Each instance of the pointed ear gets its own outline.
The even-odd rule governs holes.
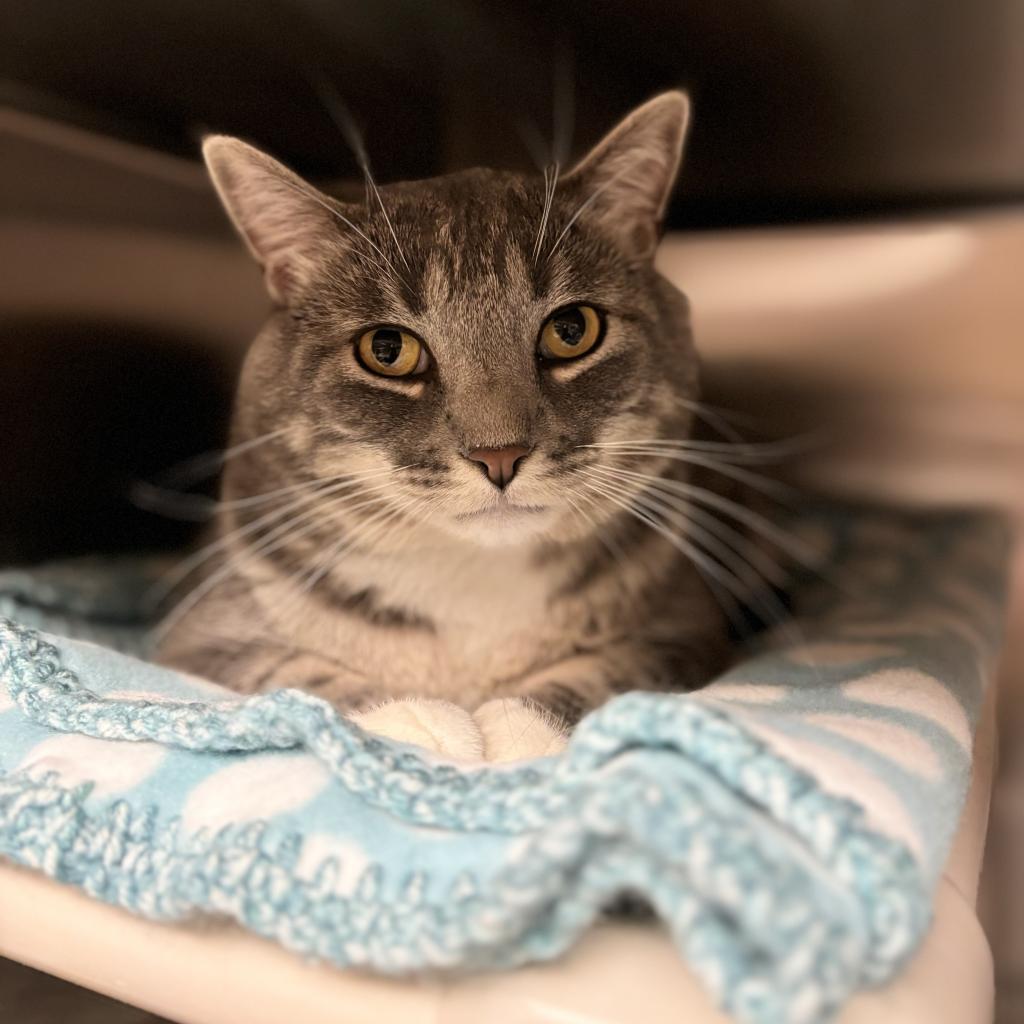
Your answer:
[[[582,202],[588,204],[583,215],[614,236],[632,259],[652,259],[660,234],[661,225],[680,164],[690,107],[688,97],[682,91],[672,91],[657,96],[635,110],[621,122],[575,167],[567,178],[580,183]]]
[[[327,239],[338,238],[335,213],[336,203],[265,153],[235,138],[227,136],[210,136],[203,142],[203,153],[209,173],[225,208],[251,253],[263,267],[266,287],[274,303],[286,306],[297,298],[309,282],[316,264],[316,254]]]

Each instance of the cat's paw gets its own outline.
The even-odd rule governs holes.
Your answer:
[[[446,701],[411,698],[388,701],[366,711],[350,715],[349,719],[365,730],[399,742],[416,745],[455,760],[480,761],[484,756],[484,742],[477,724],[465,709]]]
[[[521,697],[489,700],[472,714],[482,736],[484,758],[490,762],[505,762],[553,755],[562,752],[569,737],[556,718],[537,704]]]

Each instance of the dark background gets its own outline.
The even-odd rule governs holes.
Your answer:
[[[193,158],[203,130],[227,131],[254,140],[309,175],[353,176],[356,168],[311,83],[323,76],[335,84],[362,127],[381,180],[423,176],[476,163],[530,167],[530,155],[559,123],[560,148],[579,153],[631,106],[665,87],[683,85],[693,92],[696,115],[684,177],[670,222],[680,228],[844,217],[995,202],[1024,197],[1024,4],[1017,0],[744,0],[522,3],[301,0],[242,2],[123,0],[5,0],[0,10],[0,86],[9,100]]]

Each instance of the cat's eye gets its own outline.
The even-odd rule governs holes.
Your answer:
[[[604,324],[601,315],[593,307],[586,305],[574,305],[558,311],[549,317],[542,328],[538,344],[538,351],[542,357],[553,360],[565,360],[577,358],[592,350],[601,338]]]
[[[359,337],[356,347],[359,360],[366,369],[376,374],[391,377],[402,377],[425,372],[429,365],[429,358],[426,348],[421,341],[412,334],[397,327],[377,327],[365,332]]]

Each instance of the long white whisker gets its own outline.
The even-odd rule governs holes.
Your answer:
[[[697,452],[675,450],[619,447],[615,449],[606,449],[610,454],[621,455],[636,455],[661,458],[697,466],[716,472],[742,483],[783,503],[791,503],[796,500],[797,495],[793,488],[774,480]]]
[[[820,559],[812,549],[806,546],[798,539],[755,511],[705,488],[652,474],[617,468],[596,467],[587,467],[595,471],[610,474],[612,478],[625,477],[673,491],[696,502],[715,509],[742,523],[771,541],[802,565],[816,572],[820,571]]]
[[[593,482],[584,485],[649,527],[663,537],[686,557],[716,593],[725,612],[739,629],[745,624],[739,610],[742,605],[742,590],[737,594],[737,585],[719,565],[711,560],[692,543],[667,528],[663,522],[612,492],[604,485]],[[725,591],[726,599],[722,601],[722,595],[716,592],[719,586]]]
[[[644,506],[653,514],[658,514],[670,521],[674,521],[686,532],[688,537],[699,535],[707,537],[720,549],[726,547],[721,541],[713,537],[710,532],[690,518],[688,504],[682,500],[643,492],[639,493],[620,483],[614,483],[603,478],[597,478],[605,482],[611,492],[615,493],[631,504]],[[760,577],[757,578],[757,585],[761,585]]]
[[[632,169],[631,165],[625,167],[595,189],[588,198],[583,201],[569,220],[548,251],[545,258],[549,262],[569,231],[579,218],[609,187],[617,182],[627,171]]]
[[[535,265],[539,257],[549,220],[559,174],[559,164],[555,162],[544,169],[545,196],[541,219],[532,255],[532,261]]]
[[[380,477],[394,472],[389,468],[385,468],[357,473],[340,474],[335,477],[317,478],[259,494],[217,502],[216,507],[223,510],[234,510],[253,507],[269,503],[284,495],[297,492],[316,491],[323,485],[336,481],[359,482]]]
[[[654,452],[664,450],[692,451],[697,453],[712,454],[724,461],[748,463],[777,461],[808,450],[800,444],[800,438],[771,442],[747,443],[718,442],[687,439],[669,439],[654,438],[620,441],[596,442],[576,447],[614,450],[629,448],[644,448]]]
[[[572,509],[578,513],[591,527],[595,536],[622,568],[624,572],[624,581],[627,577],[625,573],[629,566],[628,559],[618,544],[605,534],[596,518],[578,505],[577,501],[583,501],[592,506],[596,504],[593,495],[585,494],[574,488],[566,487],[565,499]]]
[[[320,506],[306,511],[269,531],[257,544],[248,546],[241,556],[229,560],[226,564],[206,578],[183,598],[154,630],[156,638],[164,636],[191,609],[217,586],[235,573],[240,564],[268,555],[299,538],[308,534],[321,525],[320,518],[327,511]],[[380,498],[372,497],[350,508],[354,511],[376,502]],[[363,497],[370,492],[383,490],[387,484],[367,489],[355,497]],[[296,522],[307,521],[304,527],[296,529]],[[342,499],[338,498],[333,504],[337,505]]]
[[[147,596],[154,604],[158,604],[183,580],[206,561],[234,541],[245,537],[294,510],[307,506],[314,498],[325,498],[359,486],[362,482],[344,475],[321,487],[311,486],[303,488],[297,498],[218,538],[194,552],[174,566],[151,588]]]
[[[146,483],[137,484],[133,490],[137,505],[142,508],[163,514],[175,514],[182,518],[198,521],[208,520],[220,510],[234,510],[270,504],[285,495],[309,491],[317,491],[325,485],[343,478],[352,481],[378,476],[390,470],[378,470],[360,474],[348,474],[305,481],[259,494],[237,499],[221,500],[190,492],[166,489]]]
[[[758,571],[764,579],[779,587],[788,582],[790,575],[785,569],[747,536],[710,513],[695,506],[692,500],[686,500],[660,487],[656,481],[650,481],[647,486],[656,491],[659,499],[675,509],[688,520],[712,534]],[[615,479],[601,475],[603,479]]]
[[[370,185],[379,205],[386,224],[395,244],[398,254],[406,268],[411,274],[411,268],[384,203],[381,194],[375,181],[370,174],[368,166],[366,171]]]
[[[375,540],[396,520],[409,509],[421,502],[414,496],[408,496],[395,505],[381,509],[376,514],[347,530],[335,544],[331,545],[326,554],[319,558],[307,572],[295,574],[297,589],[291,601],[277,611],[283,617],[287,617],[315,587],[318,583],[339,565],[344,555],[358,545],[364,545]],[[352,510],[342,508],[338,513],[339,519]]]
[[[403,264],[411,273],[411,268],[402,248],[371,170],[369,159],[362,136],[351,114],[337,90],[331,82],[322,78],[316,85],[324,106],[335,125],[355,155],[365,179],[367,190],[373,193]]]
[[[410,288],[408,282],[399,272],[385,252],[356,225],[348,218],[338,210],[313,192],[294,181],[280,177],[281,183],[292,189],[318,205],[345,224],[375,250],[384,261],[386,267],[364,253],[362,255],[383,270],[389,270],[400,281]]]
[[[785,632],[793,642],[803,643],[804,634],[792,620],[788,610],[756,568],[698,524],[694,523],[683,509],[677,509],[649,496],[632,494],[620,486],[606,489],[605,495],[611,500],[623,501],[633,510],[639,501],[650,515],[644,519],[691,560],[711,586],[708,574],[735,599],[738,606],[731,610],[723,603],[723,608],[739,632],[749,632],[749,628],[741,614],[732,615],[745,605],[759,608],[768,623]],[[669,517],[686,533],[687,541],[665,529],[654,526],[654,517],[661,515],[664,527],[664,519]]]
[[[703,403],[680,396],[675,396],[674,400],[676,404],[686,409],[703,422],[714,429],[722,436],[739,445],[744,445],[749,443],[730,422],[727,416],[738,418],[734,413],[709,406]]]
[[[213,475],[229,460],[280,437],[296,432],[303,424],[297,423],[241,442],[226,449],[205,452],[195,455],[157,475],[157,483],[149,485],[159,490],[170,490],[194,484]]]
[[[294,510],[308,504],[312,496],[311,491],[304,491],[300,497],[273,510],[246,524],[218,537],[180,561],[149,589],[147,596],[152,603],[159,604],[177,585],[206,561],[235,540],[242,538]],[[327,492],[332,493],[346,485],[340,481]]]
[[[321,580],[336,568],[342,556],[358,544],[365,544],[383,534],[387,527],[409,508],[416,504],[416,499],[411,496],[393,506],[386,507],[345,534],[340,541],[331,547],[326,556],[318,561],[299,588],[298,596],[299,600],[310,593]]]
[[[715,536],[713,532],[694,520],[690,514],[691,510],[682,503],[670,502],[666,499],[653,497],[649,494],[634,495],[626,488],[620,487],[616,491],[628,501],[641,504],[653,514],[657,513],[677,523],[691,541],[697,544],[745,589],[742,598],[746,604],[759,606],[762,611],[768,610],[767,618],[775,625],[785,625],[789,617],[788,611],[771,589],[771,580],[765,577],[756,566]]]

